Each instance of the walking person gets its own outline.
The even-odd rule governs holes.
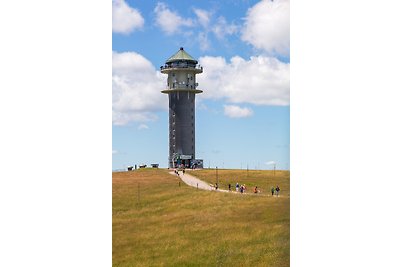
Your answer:
[[[254,191],[254,193],[258,193],[258,189],[257,186],[255,186]]]
[[[239,185],[240,184],[236,183],[236,192],[239,192]]]
[[[229,182],[228,186],[228,190],[231,191],[231,184]]]
[[[218,190],[218,184],[216,182],[215,186],[215,190]]]
[[[272,186],[271,189],[271,193],[273,197],[275,189],[273,186]]]
[[[277,184],[275,191],[276,191],[276,195],[279,196],[279,193],[280,189],[278,185]]]

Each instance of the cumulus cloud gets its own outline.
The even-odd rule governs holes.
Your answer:
[[[134,31],[134,30],[142,28],[144,24],[144,20],[139,11],[131,7],[123,0],[112,0],[112,28],[113,32],[128,34]]]
[[[263,0],[248,10],[241,38],[255,47],[270,54],[274,54],[289,55],[290,37],[290,23],[289,0],[277,0],[273,1],[269,0]]]
[[[224,105],[224,114],[229,117],[234,118],[241,118],[248,117],[252,115],[253,115],[253,111],[251,109],[247,108],[241,108],[240,106],[234,105]]]
[[[118,125],[123,125],[133,121],[149,121],[157,119],[155,112],[163,110],[167,110],[168,104],[168,98],[159,91],[165,89],[166,77],[154,68],[150,61],[138,53],[132,52],[122,52],[124,53],[113,52],[112,57],[112,114],[113,124]]]
[[[154,11],[156,15],[156,25],[158,25],[167,35],[171,35],[175,33],[178,33],[180,29],[184,26],[189,27],[194,25],[192,20],[190,19],[185,19],[180,16],[175,12],[170,10],[165,3],[159,2],[156,6],[154,10]]]
[[[203,67],[203,73],[196,76],[199,83],[199,89],[204,90],[204,93],[199,95],[199,98],[224,99],[231,103],[248,103],[258,105],[275,105],[284,106],[289,105],[289,91],[290,87],[289,76],[290,63],[283,63],[275,58],[263,56],[251,57],[248,61],[238,56],[231,58],[230,62],[226,62],[223,57],[216,57],[206,56],[199,58],[199,62]]]

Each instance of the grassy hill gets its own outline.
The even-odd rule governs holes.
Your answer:
[[[113,266],[289,266],[289,231],[290,225],[289,172],[277,171],[275,177],[271,171],[221,170],[218,171],[220,185],[226,183],[245,183],[248,187],[255,185],[269,190],[270,185],[280,184],[283,195],[278,198],[269,196],[265,191],[260,195],[231,194],[199,190],[187,186],[176,177],[169,174],[167,170],[159,169],[142,169],[130,172],[114,172],[112,177],[113,189],[113,208],[112,212],[113,226]],[[215,183],[215,170],[198,170],[190,173],[211,183]]]

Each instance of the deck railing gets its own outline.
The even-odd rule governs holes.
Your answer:
[[[168,65],[160,66],[160,70],[170,69],[177,68],[183,68],[194,69],[203,71],[203,67],[199,65],[196,65],[184,63],[180,63],[174,64],[175,63]]]

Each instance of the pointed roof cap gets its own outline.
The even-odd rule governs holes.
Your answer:
[[[179,61],[187,61],[194,62],[196,64],[198,63],[197,60],[196,60],[185,51],[184,50],[182,46],[179,51],[169,58],[166,62],[167,63],[169,63]]]

